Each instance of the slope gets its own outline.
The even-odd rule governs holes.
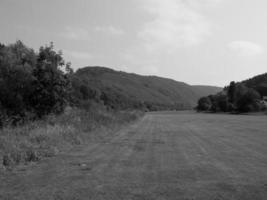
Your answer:
[[[259,92],[261,95],[262,96],[267,96],[267,73],[263,73],[265,74],[258,75],[244,81],[241,83],[244,83],[247,87],[252,88]]]
[[[129,107],[129,105],[138,107],[139,106],[148,108],[149,110],[170,109],[189,109],[196,105],[197,100],[202,96],[209,94],[214,94],[221,90],[221,88],[209,86],[191,86],[185,83],[176,81],[171,79],[163,78],[155,76],[143,76],[135,74],[118,71],[109,68],[101,67],[86,67],[76,71],[75,75],[81,82],[91,88],[96,89],[101,93],[101,98],[106,104],[110,104],[115,108],[118,104],[122,107]]]

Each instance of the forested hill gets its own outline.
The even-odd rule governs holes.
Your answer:
[[[267,96],[267,73],[263,73],[265,74],[258,75],[244,81],[238,82],[233,81],[220,92],[215,95],[208,95],[199,99],[197,109],[199,111],[223,112],[233,112],[237,113],[244,112],[252,112],[265,111],[267,110],[267,106],[265,101],[263,101],[263,96]]]
[[[222,90],[222,88],[213,86],[199,85],[193,85],[193,89],[194,88],[196,93],[200,96],[204,94],[206,96],[210,95],[211,94],[215,94]]]
[[[86,67],[78,70],[75,74],[73,83],[80,86],[82,85],[83,90],[96,91],[92,93],[101,95],[99,98],[104,101],[104,103],[113,107],[125,108],[132,107],[138,108],[142,107],[149,110],[170,109],[186,109],[191,108],[196,105],[198,99],[203,96],[210,94],[214,94],[222,90],[222,88],[209,86],[192,86],[185,83],[176,81],[171,79],[163,78],[155,76],[143,76],[135,74],[118,71],[109,68],[101,67]]]
[[[241,83],[245,84],[247,87],[255,89],[256,91],[260,93],[261,96],[267,96],[267,73],[263,73],[265,74],[258,75],[252,78],[246,80]]]

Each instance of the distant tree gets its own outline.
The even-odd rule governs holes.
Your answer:
[[[236,86],[234,94],[234,102],[233,102],[235,105],[235,107],[238,107],[238,103],[241,98],[245,95],[248,90],[248,89],[245,85],[241,83],[237,83]]]
[[[267,73],[266,73],[259,75],[244,81],[242,83],[246,85],[244,86],[248,86],[247,87],[255,89],[256,91],[260,93],[261,96],[267,96]]]
[[[243,82],[239,83],[236,83],[232,81],[229,86],[225,87],[223,91],[214,95],[210,95],[207,97],[202,97],[198,102],[198,110],[208,110],[214,112],[222,111],[223,112],[243,112],[258,111],[262,109],[262,105],[260,103],[261,96],[257,91],[252,88],[248,88]],[[249,79],[250,83],[254,83],[255,80],[260,80],[264,79],[265,75],[264,76],[260,76],[260,78],[250,80]]]
[[[242,95],[238,97],[238,99],[236,103],[237,109],[239,112],[243,112],[258,111],[260,108],[259,102],[260,98],[260,94],[256,91],[253,89],[250,88],[246,90]]]
[[[200,98],[198,102],[197,109],[199,111],[208,111],[210,110],[212,105],[211,101],[209,97],[204,97]]]
[[[227,95],[219,93],[220,94],[215,95],[215,99],[217,106],[218,110],[222,111],[223,112],[227,112],[228,110],[228,100]]]
[[[236,87],[236,83],[233,81],[232,81],[229,86],[227,93],[229,103],[232,103],[233,104],[235,100],[235,95]]]

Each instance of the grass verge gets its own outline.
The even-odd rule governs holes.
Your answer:
[[[25,164],[37,161],[45,157],[50,157],[55,155],[62,151],[65,151],[76,145],[86,144],[88,142],[92,142],[102,140],[108,137],[112,137],[112,133],[113,133],[124,125],[140,118],[143,113],[139,111],[108,111],[104,109],[92,109],[88,111],[78,109],[68,108],[62,115],[56,116],[52,115],[48,116],[43,120],[31,122],[19,127],[9,127],[3,128],[0,132],[0,154],[1,164],[3,168],[11,168],[19,164]]]

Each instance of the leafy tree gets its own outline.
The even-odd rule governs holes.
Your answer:
[[[259,104],[261,96],[260,95],[257,91],[252,88],[248,88],[244,83],[239,83],[231,82],[229,86],[224,89],[225,90],[215,95],[210,95],[207,97],[203,97],[199,99],[197,109],[200,111],[207,111],[207,110],[211,111],[216,112],[220,111],[225,112],[233,111],[242,112],[257,111],[261,109],[260,102]]]
[[[223,112],[227,112],[228,110],[228,102],[229,104],[228,100],[227,95],[219,93],[220,94],[215,95],[215,100],[217,105],[217,109]]]
[[[28,110],[30,110],[29,100],[32,89],[31,83],[33,79],[32,73],[36,60],[35,54],[33,50],[25,46],[20,40],[15,43],[7,46],[1,45],[0,50],[0,102],[2,105],[2,112],[9,116],[16,115],[23,117]]]
[[[211,101],[209,97],[203,97],[198,100],[197,110],[200,111],[208,111],[210,110],[212,105]]]
[[[260,105],[259,107],[258,103],[260,99],[260,94],[256,91],[255,90],[250,88],[251,89],[247,89],[240,97],[239,95],[238,99],[236,103],[237,109],[240,113],[241,112],[258,111],[260,109]]]
[[[235,94],[236,88],[236,84],[233,80],[230,84],[229,88],[228,89],[227,94],[229,102],[230,103],[232,103],[233,104],[235,100]]]
[[[34,87],[34,91],[32,95],[32,100],[31,102],[34,109],[38,116],[40,117],[47,114],[52,112],[55,113],[59,113],[63,111],[67,103],[70,87],[70,83],[68,77],[62,70],[62,68],[65,64],[61,52],[55,52],[54,47],[52,42],[50,45],[45,47],[41,47],[37,56],[37,62],[36,67],[33,72],[35,79],[33,82]],[[69,68],[69,65],[66,66]]]

